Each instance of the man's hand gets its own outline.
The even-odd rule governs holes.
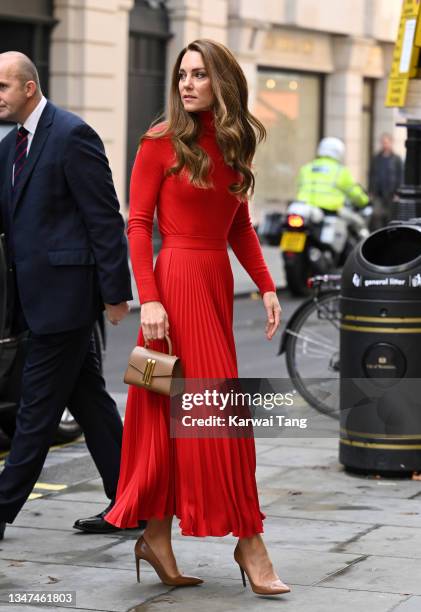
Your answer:
[[[105,308],[107,317],[111,324],[116,325],[122,320],[126,317],[130,310],[129,306],[127,302],[122,302],[116,305],[105,304]]]

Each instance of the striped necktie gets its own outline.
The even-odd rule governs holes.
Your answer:
[[[16,190],[23,169],[27,159],[28,143],[28,136],[29,132],[22,125],[17,132],[16,139],[16,143],[14,159],[14,170],[13,189]]]

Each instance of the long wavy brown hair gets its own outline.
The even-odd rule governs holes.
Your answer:
[[[179,71],[183,56],[188,50],[199,52],[202,56],[205,68],[210,78],[214,96],[213,109],[216,138],[226,163],[239,173],[239,181],[229,186],[230,192],[243,198],[254,192],[255,179],[251,167],[257,144],[266,137],[266,131],[262,123],[248,111],[248,88],[245,76],[239,64],[229,49],[220,43],[207,39],[200,39],[191,43],[180,52],[173,69],[166,122],[147,132],[142,138],[160,138],[164,136],[171,137],[176,154],[176,164],[168,170],[168,174],[178,174],[182,171],[186,171],[191,183],[197,187],[206,188],[211,186],[209,175],[212,163],[206,151],[198,145],[200,130],[200,121],[197,114],[187,112],[184,108],[179,91]]]

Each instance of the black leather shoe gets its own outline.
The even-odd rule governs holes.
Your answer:
[[[91,517],[79,519],[74,523],[73,528],[89,533],[109,533],[119,531],[121,529],[113,525],[104,520],[104,516],[109,512],[109,508],[108,508],[97,515]]]
[[[103,511],[97,515],[83,519],[78,519],[74,524],[73,528],[83,531],[87,533],[109,533],[118,531],[122,531],[122,529],[111,524],[104,520],[104,516],[108,513],[111,508],[111,505]],[[139,521],[138,529],[145,529],[148,521]]]
[[[6,526],[6,522],[0,522],[0,540],[2,540],[4,539],[4,535]]]

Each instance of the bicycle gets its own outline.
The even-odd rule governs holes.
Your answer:
[[[340,322],[340,275],[333,274],[313,277],[309,281],[309,286],[313,291],[313,295],[299,306],[287,323],[281,339],[278,355],[285,353],[287,369],[292,382],[299,393],[309,404],[321,413],[338,420],[339,416],[339,379],[340,357],[339,344]]]

